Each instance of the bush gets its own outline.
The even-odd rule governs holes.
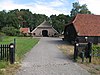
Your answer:
[[[0,41],[3,41],[3,39],[5,35],[4,33],[0,32]]]
[[[20,32],[19,30],[13,27],[4,27],[3,29],[2,27],[2,32],[9,36],[18,36]]]
[[[96,45],[93,45],[93,49],[92,47],[93,51],[93,55],[100,57],[100,46]]]

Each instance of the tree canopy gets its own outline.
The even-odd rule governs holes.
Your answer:
[[[69,15],[59,14],[58,16],[54,15],[51,15],[50,17],[51,23],[56,30],[60,33],[62,33],[64,28],[65,24],[69,23],[70,19],[70,16]]]
[[[82,14],[92,14],[91,11],[89,11],[86,4],[80,5],[79,2],[75,2],[74,4],[73,2],[73,7],[70,13],[71,13],[70,16],[73,17],[77,14],[79,13]]]
[[[41,14],[34,14],[36,13],[32,14],[29,10],[30,9],[20,9],[22,10],[14,9],[16,10],[11,10],[8,12],[4,11],[0,11],[0,29],[2,29],[4,27],[16,27],[14,28],[19,29],[21,27],[29,27],[30,29],[34,28],[49,17],[45,16],[47,15]]]

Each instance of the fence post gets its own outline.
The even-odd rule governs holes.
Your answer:
[[[81,53],[82,55],[82,62],[84,62],[84,51],[83,49]]]
[[[1,58],[0,58],[2,61],[3,57],[3,47],[2,49],[3,45],[1,45]]]
[[[12,42],[9,46],[10,49],[9,50],[10,62],[10,64],[14,64],[15,60],[15,46]]]
[[[80,44],[76,43],[74,45],[74,61],[78,61],[76,60],[78,56],[78,45]]]
[[[88,46],[89,56],[89,61],[91,64],[92,52],[92,43],[90,42],[88,42]]]
[[[14,38],[14,44],[16,47],[16,38]]]

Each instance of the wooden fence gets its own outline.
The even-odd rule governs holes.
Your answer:
[[[1,60],[6,61],[10,61],[10,62],[12,65],[15,61],[15,40],[14,38],[14,43],[6,44],[1,44],[0,47],[0,62]]]
[[[92,43],[90,42],[87,43],[89,44],[84,43],[86,44],[75,43],[74,48],[74,60],[77,61],[78,56],[82,58],[82,62],[84,62],[84,58],[89,58],[89,62],[91,62],[92,52]]]
[[[3,60],[8,61],[9,59],[9,45],[0,45],[0,60]]]

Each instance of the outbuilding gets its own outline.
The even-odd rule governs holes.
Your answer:
[[[83,43],[84,42],[88,42],[89,41],[97,44],[98,43],[100,42],[100,15],[86,14],[77,14],[75,18],[74,18],[72,22],[66,25],[64,31],[64,40],[67,40],[71,42],[75,42],[76,39],[78,39],[78,41]]]
[[[30,33],[30,28],[20,28],[20,33],[21,33],[25,35],[29,35]]]

